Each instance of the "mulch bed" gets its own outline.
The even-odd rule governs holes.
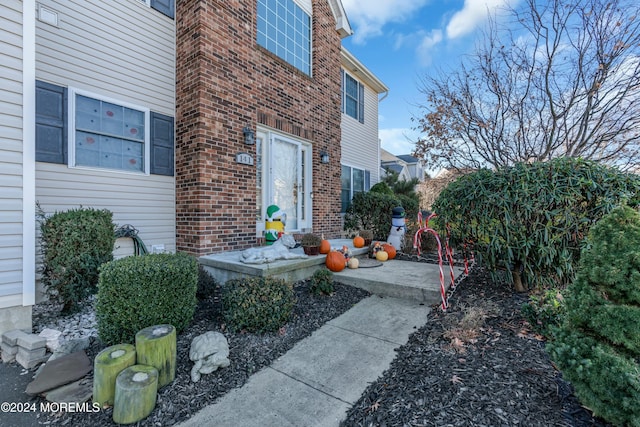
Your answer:
[[[269,365],[277,358],[293,347],[295,343],[308,336],[325,323],[343,313],[370,294],[364,290],[335,283],[335,293],[331,296],[317,296],[309,292],[310,281],[302,281],[295,284],[294,289],[297,300],[291,320],[279,332],[261,335],[232,332],[226,328],[221,313],[220,288],[216,287],[212,296],[199,303],[193,323],[177,337],[177,358],[176,379],[158,392],[156,407],[150,416],[136,424],[136,426],[170,426],[185,420],[232,389],[243,385],[252,374]],[[189,350],[192,339],[208,331],[222,332],[226,336],[230,349],[231,366],[203,376],[198,383],[192,383],[190,373],[193,364],[189,358]],[[62,426],[114,426],[112,419],[112,408],[95,413],[70,413],[50,414],[41,422]],[[99,342],[95,341],[87,353],[92,360],[103,347]]]
[[[492,281],[488,273],[480,268],[475,268],[458,286],[449,300],[449,307],[446,313],[435,306],[430,314],[428,323],[411,336],[408,343],[398,349],[398,354],[391,366],[376,382],[372,383],[350,410],[342,426],[588,426],[607,426],[602,420],[596,419],[573,396],[571,387],[553,367],[544,349],[544,339],[535,333],[521,315],[520,308],[527,300],[527,296],[513,293],[506,284]],[[435,262],[434,256],[428,256],[431,262]],[[413,258],[403,254],[404,260]]]
[[[526,296],[513,293],[506,285],[493,282],[484,270],[476,267],[459,285],[449,301],[450,305],[446,314],[434,305],[428,323],[411,336],[408,343],[397,350],[398,354],[391,366],[376,382],[372,383],[349,411],[341,426],[590,426],[603,427],[608,425],[593,417],[574,397],[570,386],[553,367],[545,351],[543,338],[534,333],[520,314],[520,306],[528,300]],[[327,321],[340,315],[366,296],[367,292],[348,286],[336,284],[336,293],[330,297],[315,296],[309,293],[309,281],[296,283],[295,289],[298,300],[293,319],[278,333],[263,335],[233,333],[226,329],[221,317],[219,287],[211,297],[200,303],[193,324],[178,337],[178,361],[176,381],[159,391],[156,408],[148,418],[136,424],[140,426],[170,426],[183,421],[233,388],[243,385],[251,375],[269,364]],[[191,362],[188,356],[190,342],[195,336],[210,330],[223,332],[229,341],[231,366],[202,377],[198,383],[191,383],[190,376]],[[68,413],[49,415],[40,421],[52,425],[69,425],[113,426],[111,408],[97,413]],[[92,359],[102,347],[97,341],[87,352]],[[402,259],[418,261],[416,257],[399,254]],[[437,262],[433,254],[420,261]]]

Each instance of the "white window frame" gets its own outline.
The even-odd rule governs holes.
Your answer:
[[[150,175],[150,109],[148,108],[126,102],[96,93],[79,89],[72,87],[68,87],[68,167],[79,169],[98,170],[119,173],[139,175]],[[75,121],[76,107],[76,95],[83,96],[114,104],[143,112],[145,116],[145,131],[143,153],[144,171],[132,171],[120,169],[78,165],[75,164],[76,158],[76,125]]]
[[[364,103],[365,99],[360,99],[360,94],[362,93],[364,97],[364,92],[365,92],[363,83],[355,77],[345,70],[343,70],[342,83],[342,110],[345,115],[357,121],[363,122],[365,117],[360,117],[361,113],[360,108],[360,103]],[[347,78],[350,78],[356,82],[356,89],[357,91],[355,100],[356,104],[356,112],[355,117],[347,112],[347,97],[354,99],[349,95],[347,95]],[[359,89],[362,85],[363,90]]]
[[[367,186],[366,179],[366,175],[367,169],[347,164],[341,164],[341,175],[342,173],[342,167],[346,167],[350,168],[350,194],[349,201],[351,202],[355,194],[354,191],[354,184],[353,173],[354,169],[362,171],[363,175],[363,190],[357,192],[364,192],[368,191]],[[342,195],[341,198],[341,213],[345,213],[346,210],[343,210],[342,203]],[[342,191],[342,184],[341,186],[341,193]]]

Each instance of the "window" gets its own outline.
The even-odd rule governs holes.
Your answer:
[[[342,112],[357,120],[362,123],[364,123],[364,86],[354,78],[342,70]]]
[[[369,190],[370,186],[370,172],[362,169],[342,165],[341,178],[341,212],[345,213],[355,194]]]
[[[293,0],[258,0],[257,43],[306,74],[311,75],[311,17]]]
[[[147,172],[147,158],[149,110],[138,107],[131,107],[71,91],[72,95],[71,114],[72,121],[70,138],[74,141],[71,146],[72,159],[71,166],[92,167],[138,172]]]
[[[126,171],[170,176],[174,176],[174,118],[144,108],[131,105],[41,81],[36,81],[36,160],[40,162],[55,163],[73,166],[94,167],[120,171]]]
[[[172,19],[174,19],[175,15],[175,0],[137,0],[154,9]]]

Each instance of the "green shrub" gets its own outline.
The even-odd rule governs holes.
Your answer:
[[[564,300],[559,289],[553,288],[529,296],[529,302],[522,305],[522,313],[524,317],[531,325],[534,331],[546,337],[551,338],[554,330],[561,324],[564,318],[565,310]]]
[[[565,295],[567,312],[566,319],[555,333],[556,339],[546,346],[552,359],[574,387],[576,396],[597,415],[616,425],[640,426],[640,215],[631,208],[621,207],[612,211],[593,227],[589,236],[590,247],[583,252],[576,281],[567,288]]]
[[[62,303],[64,312],[75,311],[78,307],[79,302],[88,296],[95,293],[98,281],[99,267],[104,263],[111,261],[115,240],[114,230],[115,226],[112,221],[112,213],[107,210],[97,210],[89,208],[80,208],[62,212],[58,212],[47,218],[41,213],[40,223],[43,257],[42,281],[51,297]]]
[[[395,195],[394,194],[393,191],[389,185],[385,182],[381,181],[372,186],[370,190],[372,192],[384,194],[391,196]]]
[[[433,209],[438,215],[435,222],[441,230],[448,223],[452,229],[451,245],[458,248],[464,243],[472,243],[478,261],[494,273],[502,269],[511,273],[509,278],[519,292],[536,285],[549,288],[557,284],[564,286],[573,280],[584,236],[595,222],[626,199],[633,206],[640,201],[640,178],[594,162],[573,158],[558,158],[548,162],[524,163],[494,171],[482,170],[460,177],[444,189],[434,203]]]
[[[311,282],[310,291],[315,294],[318,295],[322,294],[329,295],[335,291],[333,281],[333,274],[329,269],[323,268],[315,271],[311,278]]]
[[[96,307],[96,314],[100,339],[107,345],[122,343],[133,343],[137,332],[144,328],[158,324],[172,324],[178,333],[191,323],[197,303],[196,296],[198,280],[198,269],[196,259],[184,253],[171,254],[164,253],[127,257],[107,263],[101,268]]]
[[[196,296],[197,296],[198,300],[204,300],[209,298],[213,296],[219,284],[202,266],[203,265],[198,265],[198,280]]]
[[[227,281],[223,287],[222,297],[223,315],[228,325],[236,331],[245,330],[258,333],[276,331],[289,320],[295,304],[295,297],[292,285],[283,280],[270,277],[256,277],[250,278],[234,279]]]
[[[402,205],[396,197],[385,194],[368,191],[355,194],[350,205],[347,209],[344,219],[344,230],[371,230],[373,233],[373,238],[377,240],[387,240],[391,226],[392,208]]]

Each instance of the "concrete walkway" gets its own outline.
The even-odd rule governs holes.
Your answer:
[[[410,334],[426,323],[429,307],[414,301],[374,295],[362,301],[341,316],[330,321],[305,339],[299,342],[288,352],[268,367],[251,376],[245,385],[226,394],[214,404],[204,408],[180,427],[196,427],[208,425],[242,427],[262,426],[294,427],[307,426],[337,426],[346,415],[347,410],[358,400],[368,385],[379,377],[389,366],[396,355],[395,349],[406,343]]]

